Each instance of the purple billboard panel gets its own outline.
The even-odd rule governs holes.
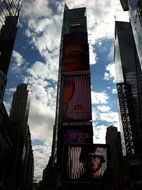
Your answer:
[[[66,166],[63,173],[64,181],[68,181],[85,182],[98,182],[111,181],[112,179],[111,171],[110,160],[109,150],[107,145],[99,144],[86,145],[74,145],[65,147],[64,162],[66,162]]]
[[[81,75],[71,76],[67,75],[64,79],[64,116],[63,121],[86,121],[91,120],[91,102],[90,85],[90,79],[88,75]]]
[[[81,144],[92,143],[93,139],[93,137],[92,126],[70,126],[72,127],[68,127],[64,129],[64,143],[67,144]]]

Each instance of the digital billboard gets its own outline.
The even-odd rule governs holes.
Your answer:
[[[63,62],[64,66],[64,72],[77,71],[89,70],[89,58],[87,53],[88,49],[86,45],[78,44],[69,44],[64,47],[64,58]]]
[[[91,120],[91,103],[90,84],[90,80],[89,75],[67,75],[65,76],[64,77],[64,81],[63,92],[64,94],[63,99],[64,107],[64,111],[63,115],[64,115],[63,121],[87,121]]]
[[[92,131],[92,127],[91,125],[89,126],[68,126],[67,128],[67,125],[64,129],[64,143],[67,144],[79,144],[92,143],[93,132]]]
[[[110,181],[112,180],[111,169],[111,165],[109,148],[107,145],[101,144],[85,144],[83,145],[73,145],[65,146],[64,157],[64,161],[65,165],[63,173],[63,180],[67,182],[67,181],[86,182],[97,182]]]
[[[63,42],[64,46],[70,44],[88,44],[88,38],[87,40],[88,37],[87,32],[82,32],[84,33],[76,33],[64,34]]]

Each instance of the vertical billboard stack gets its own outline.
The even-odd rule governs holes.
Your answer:
[[[64,175],[65,170],[70,170],[74,164],[72,159],[74,159],[74,154],[77,154],[79,146],[83,144],[93,144],[93,132],[91,120],[91,97],[90,82],[89,59],[89,49],[87,35],[86,12],[86,8],[71,9],[69,10],[67,6],[65,7],[61,43],[59,77],[61,80],[59,85],[60,93],[58,94],[59,98],[59,102],[57,102],[57,108],[59,106],[59,114],[57,115],[58,121],[57,153],[57,161],[62,174]],[[68,160],[64,160],[65,157],[71,159],[72,165],[68,166],[69,168],[63,166],[64,162],[68,162]],[[67,174],[66,178],[72,179],[72,175],[73,176],[79,177],[75,174],[71,173],[72,174]],[[69,154],[70,149],[74,149],[72,152],[72,157],[68,157],[67,154]]]
[[[71,9],[73,10],[66,9],[65,11],[63,29],[63,60],[62,58],[63,68],[62,80],[63,88],[63,111],[62,120],[63,148],[64,154],[63,160],[63,164],[66,163],[63,171],[63,180],[77,180],[80,176],[83,171],[82,165],[79,161],[79,157],[81,149],[80,145],[87,144],[93,144],[93,138],[91,118],[91,97],[90,82],[89,59],[89,50],[87,36],[87,32],[86,15],[85,17],[86,10],[84,7],[79,9]]]
[[[53,137],[52,155],[50,159],[50,164],[56,166],[59,181],[57,182],[56,186],[63,184],[63,189],[71,189],[73,184],[76,189],[80,188],[80,184],[83,189],[88,187],[88,182],[99,182],[109,178],[108,172],[109,164],[108,149],[107,145],[93,144],[93,131],[92,122],[91,97],[90,78],[89,55],[89,49],[87,31],[86,8],[82,8],[70,9],[65,5],[62,31],[60,49],[59,71],[58,84],[57,97],[56,116]],[[99,159],[99,165],[97,169],[97,174],[92,174],[95,176],[91,176],[89,172],[88,174],[86,167],[89,171],[94,171],[93,166],[91,162],[92,159]],[[57,178],[54,174],[52,178]],[[82,186],[85,181],[85,186],[86,187]],[[49,178],[52,176],[50,174]],[[55,179],[53,180],[55,184]]]

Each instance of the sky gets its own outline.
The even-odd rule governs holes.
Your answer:
[[[51,151],[53,127],[55,119],[56,98],[57,90],[57,82],[59,58],[59,50],[64,6],[65,2],[69,8],[86,7],[87,9],[87,17],[88,35],[90,59],[91,79],[92,114],[93,119],[94,143],[105,143],[105,138],[106,128],[111,125],[113,125],[119,128],[117,101],[116,86],[115,67],[113,58],[114,54],[114,42],[115,20],[124,21],[128,21],[128,13],[123,11],[121,6],[119,0],[106,0],[102,1],[98,0],[76,0],[23,0],[22,10],[21,11],[16,39],[8,74],[8,81],[4,99],[7,110],[9,112],[11,105],[12,97],[17,85],[21,83],[28,83],[30,87],[32,95],[28,122],[30,127],[33,148],[35,169],[34,178],[38,180],[42,179],[42,173],[48,162]]]

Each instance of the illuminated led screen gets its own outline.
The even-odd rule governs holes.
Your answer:
[[[79,144],[92,143],[92,137],[93,136],[92,132],[93,134],[92,130],[92,126],[73,126],[69,127],[66,126],[65,130],[64,128],[64,143],[67,144]]]
[[[90,85],[90,79],[88,75],[81,75],[73,76],[67,75],[69,76],[65,76],[64,81],[64,88],[63,86],[64,92],[64,121],[86,121],[91,120],[91,104]]]
[[[109,150],[107,145],[99,144],[89,144],[87,145],[77,145],[67,146],[65,147],[64,162],[66,162],[64,170],[64,181],[68,181],[85,182],[93,182],[106,181],[110,181],[112,178],[110,166],[110,155]]]
[[[87,48],[85,45],[75,44],[69,44],[64,47],[64,72],[77,71],[89,70],[89,63],[88,59],[89,59],[87,52],[86,54]]]

